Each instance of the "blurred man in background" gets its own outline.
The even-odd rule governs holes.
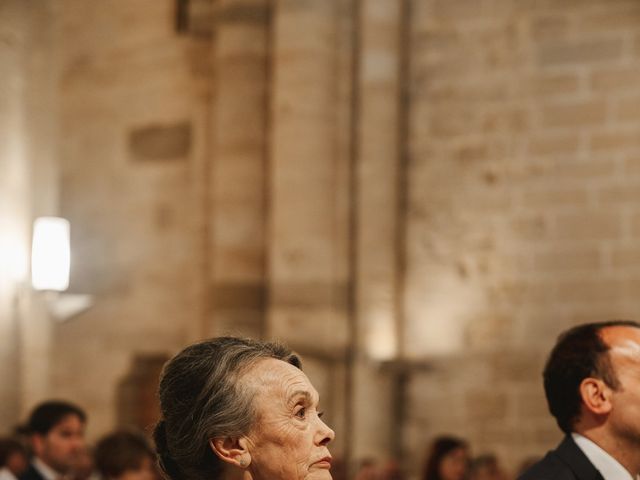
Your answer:
[[[86,415],[81,408],[71,403],[63,401],[47,401],[35,407],[30,416],[27,426],[30,442],[34,454],[28,469],[20,476],[20,480],[61,480],[70,473],[85,445],[84,437],[86,420]]]

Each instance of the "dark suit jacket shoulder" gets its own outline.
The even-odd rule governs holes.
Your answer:
[[[547,453],[545,457],[520,476],[518,480],[604,480],[602,476],[576,444],[570,436],[566,436],[556,449]]]
[[[34,464],[30,464],[28,468],[19,478],[19,480],[45,480],[43,476],[40,473],[33,465]]]

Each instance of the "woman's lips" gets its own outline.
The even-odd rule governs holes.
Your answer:
[[[331,465],[332,457],[328,456],[327,456],[313,463],[313,466],[317,466],[315,467],[330,469]]]

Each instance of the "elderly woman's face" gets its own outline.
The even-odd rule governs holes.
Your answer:
[[[331,480],[330,469],[331,456],[326,445],[334,438],[334,433],[320,418],[321,414],[318,410],[319,395],[303,372],[290,364],[276,359],[266,359],[261,361],[247,373],[244,379],[256,391],[255,402],[257,413],[257,420],[248,436],[249,450],[251,461],[249,468],[254,479],[287,480]]]

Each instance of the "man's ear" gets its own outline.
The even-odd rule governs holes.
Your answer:
[[[248,443],[245,437],[232,438],[230,437],[209,439],[210,446],[214,453],[223,461],[243,469],[248,467],[251,462],[251,457],[248,448]]]
[[[587,377],[581,383],[579,389],[582,400],[586,408],[593,413],[599,415],[606,415],[611,411],[612,407],[611,397],[612,391],[610,387],[602,380],[597,378]]]

